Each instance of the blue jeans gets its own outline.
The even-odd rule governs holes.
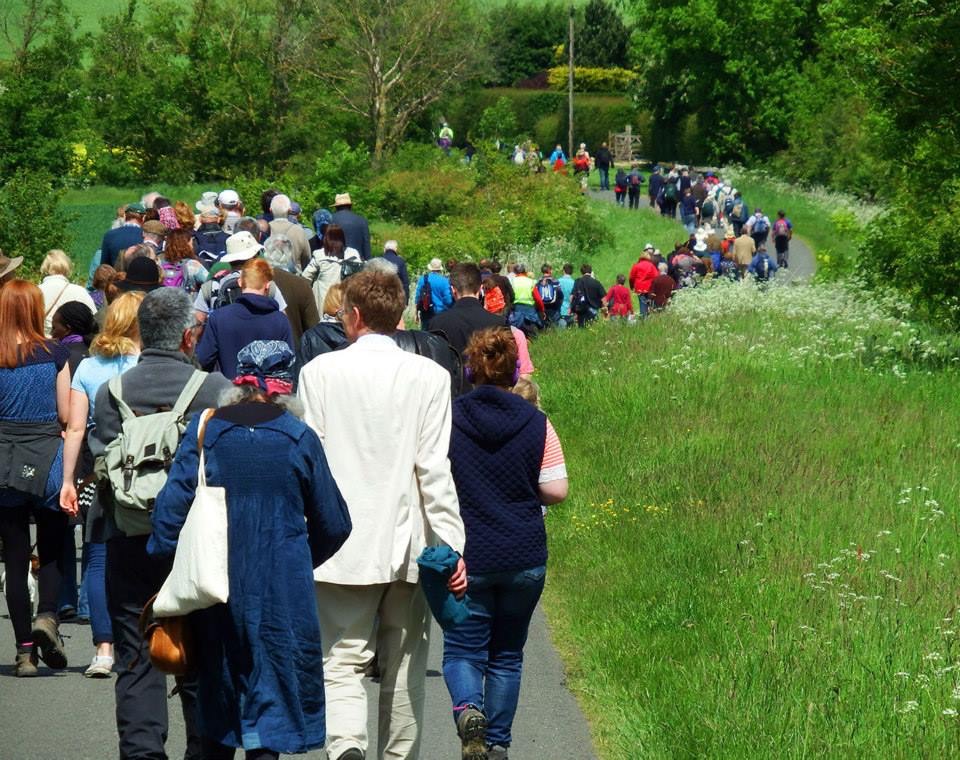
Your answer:
[[[75,539],[75,526],[70,525],[65,528],[63,548],[63,565],[64,569],[58,601],[58,612],[71,607],[76,614],[79,606],[77,575],[77,561]]]
[[[598,168],[600,185],[600,190],[610,190],[609,181],[609,168]]]
[[[86,589],[93,644],[113,643],[113,634],[112,625],[107,604],[105,578],[106,572],[106,543],[86,543],[83,550],[84,568],[84,582]]]
[[[651,300],[649,294],[645,293],[638,293],[639,313],[642,318],[648,316]]]
[[[457,709],[471,704],[485,713],[488,723],[486,738],[488,745],[510,746],[511,730],[519,699],[524,647],[531,619],[543,589],[546,569],[544,565],[524,570],[469,575],[467,601],[471,615],[464,623],[444,633],[443,674],[454,708],[454,719],[460,714]]]

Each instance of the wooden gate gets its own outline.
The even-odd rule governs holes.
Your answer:
[[[639,137],[632,134],[632,128],[629,124],[625,126],[625,131],[621,133],[608,133],[608,143],[611,147],[615,162],[631,162],[636,157],[640,155],[641,145],[641,141]]]

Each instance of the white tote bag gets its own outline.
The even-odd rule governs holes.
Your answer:
[[[172,569],[159,592],[153,606],[154,615],[159,618],[180,616],[227,601],[229,596],[227,514],[225,488],[206,486],[203,441],[206,425],[215,410],[209,409],[204,412],[198,435],[199,463],[197,489],[191,506],[179,536]]]

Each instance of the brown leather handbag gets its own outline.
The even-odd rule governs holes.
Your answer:
[[[150,659],[153,666],[162,672],[177,676],[184,676],[194,669],[194,655],[192,633],[187,616],[160,618],[153,618],[153,605],[156,595],[148,600],[141,614],[139,624],[141,636],[148,646]]]

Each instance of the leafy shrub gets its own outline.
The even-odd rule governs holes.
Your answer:
[[[386,173],[377,182],[374,191],[379,200],[380,208],[387,217],[418,226],[423,226],[434,222],[444,215],[461,215],[466,209],[468,196],[476,183],[472,172],[451,166],[438,171],[426,171],[415,168],[406,168]]]
[[[63,190],[54,186],[52,176],[20,168],[0,188],[0,247],[9,257],[23,256],[25,260],[18,274],[25,277],[36,276],[45,254],[52,248],[68,249],[71,241],[67,228],[74,220],[74,216],[62,212],[60,205],[63,195]]]
[[[582,92],[619,93],[627,92],[638,80],[638,74],[629,70],[615,67],[601,68],[575,67],[574,72],[574,83],[575,91]],[[564,66],[559,66],[548,69],[548,82],[550,87],[555,90],[566,91],[568,84],[568,69]]]

